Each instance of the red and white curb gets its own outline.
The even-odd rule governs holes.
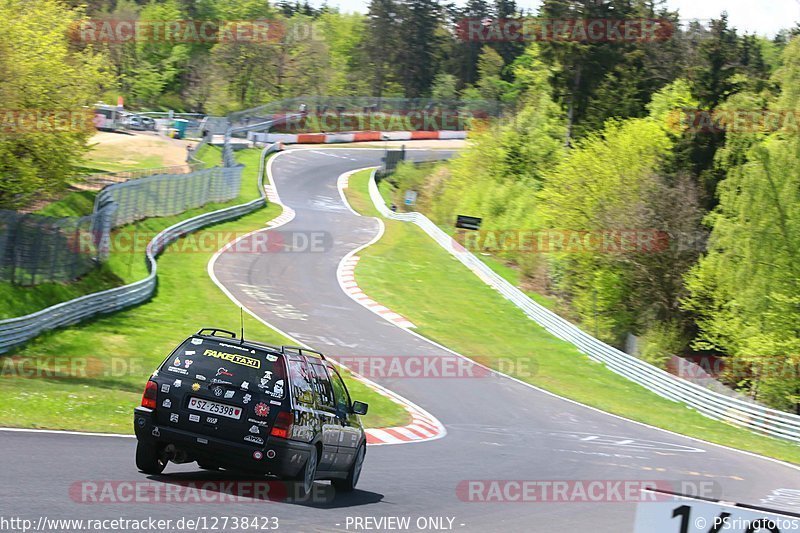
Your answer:
[[[265,191],[268,201],[274,204],[281,206],[283,209],[281,215],[267,222],[267,226],[274,228],[285,224],[293,220],[296,214],[294,210],[282,203],[273,183],[264,186]]]
[[[381,445],[428,441],[444,437],[446,433],[444,426],[433,416],[416,405],[409,402],[400,396],[382,387],[373,387],[377,393],[390,398],[394,401],[403,405],[412,417],[412,423],[403,427],[380,428],[370,428],[365,430],[367,437],[367,443],[371,445]],[[375,384],[354,374],[353,376],[371,386]]]
[[[360,259],[356,254],[381,238],[384,232],[384,225],[380,219],[376,219],[380,226],[378,235],[370,242],[345,256],[340,263],[337,269],[337,277],[341,288],[348,296],[358,303],[396,326],[406,329],[416,327],[413,323],[406,318],[372,299],[362,291],[355,279],[355,269]],[[337,181],[337,186],[342,200],[349,210],[357,216],[362,216],[352,208],[347,200],[344,190],[349,187],[349,179],[354,173],[373,168],[369,167],[364,169],[359,169],[342,174]]]
[[[462,140],[467,138],[467,131],[391,131],[387,132],[379,131],[356,131],[358,132],[336,133],[289,134],[254,132],[248,133],[248,140],[255,142],[268,143],[307,144],[327,144],[361,142],[427,140]]]

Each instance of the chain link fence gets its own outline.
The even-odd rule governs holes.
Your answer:
[[[103,236],[109,233],[116,205],[108,205],[88,216],[77,218],[55,218],[31,214],[24,214],[13,211],[0,211],[0,281],[23,286],[37,285],[37,283],[70,281],[84,275],[97,266],[98,262],[104,259]]]
[[[218,167],[186,173],[152,175],[106,186],[95,198],[94,213],[84,217],[57,218],[11,211],[0,211],[0,281],[22,286],[29,286],[49,282],[71,281],[85,275],[108,257],[108,240],[111,229],[146,218],[172,216],[211,203],[227,202],[239,197],[243,166],[226,168]]]
[[[324,96],[307,96],[285,99],[249,109],[229,114],[228,119],[232,125],[240,127],[273,119],[278,116],[295,113],[302,108],[305,112],[322,114],[327,113],[345,114],[396,113],[421,112],[430,113],[438,111],[459,112],[480,118],[497,117],[503,114],[503,105],[499,101],[478,99],[470,100],[422,98],[406,98],[342,96],[338,97]]]
[[[95,213],[112,204],[116,204],[117,208],[112,215],[112,227],[116,227],[134,222],[146,218],[172,216],[209,203],[226,202],[240,196],[242,167],[221,168],[216,167],[185,174],[173,174],[157,175],[108,186],[99,193],[95,200]]]

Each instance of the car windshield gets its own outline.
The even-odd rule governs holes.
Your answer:
[[[275,399],[284,399],[286,384],[286,373],[282,355],[270,353],[262,350],[214,340],[195,337],[189,339],[164,362],[159,372],[182,376],[191,379],[211,383],[226,384],[253,391],[258,390]]]

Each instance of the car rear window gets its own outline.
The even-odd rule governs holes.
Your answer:
[[[161,367],[161,372],[203,382],[230,384],[246,390],[258,390],[275,399],[285,398],[286,374],[282,355],[229,343],[199,338],[190,338],[176,350]]]

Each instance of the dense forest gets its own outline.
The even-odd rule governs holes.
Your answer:
[[[800,112],[800,29],[790,28],[769,39],[736,31],[723,13],[710,23],[685,22],[663,2],[648,0],[545,0],[536,13],[522,12],[512,0],[469,0],[462,5],[435,0],[371,0],[366,14],[345,14],[332,7],[261,0],[0,0],[0,110],[76,109],[123,96],[128,108],[187,111],[218,115],[294,96],[381,96],[480,99],[503,103],[503,119],[473,123],[469,149],[428,176],[406,168],[395,177],[399,189],[419,190],[419,208],[449,227],[458,213],[483,217],[485,230],[598,232],[648,229],[665,238],[655,251],[636,248],[613,252],[531,253],[510,246],[486,247],[520,269],[530,284],[560,300],[569,314],[609,342],[622,346],[628,333],[641,337],[641,356],[659,365],[670,355],[694,350],[725,354],[738,363],[728,379],[768,404],[800,413],[800,143],[795,113]],[[21,208],[39,192],[59,191],[77,175],[91,131],[18,131],[0,126],[0,208]],[[670,21],[675,29],[666,39],[588,42],[577,40],[464,40],[457,29],[465,19],[495,21],[526,16],[554,19],[658,19]],[[270,21],[273,32],[263,40],[96,40],[79,37],[87,21]],[[750,116],[743,128],[712,121],[712,127],[697,127],[693,118]],[[754,118],[767,115],[788,119],[767,123]]]

